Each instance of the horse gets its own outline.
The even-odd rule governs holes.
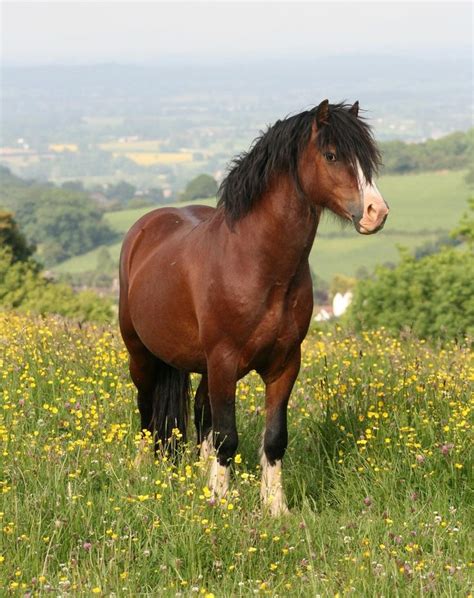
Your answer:
[[[138,220],[125,236],[120,259],[119,325],[130,359],[130,376],[136,388],[142,431],[152,435],[157,446],[171,446],[172,439],[185,441],[190,397],[190,373],[202,374],[195,395],[194,412],[198,446],[203,460],[210,457],[209,486],[216,500],[225,496],[229,488],[229,470],[238,445],[235,402],[236,382],[254,369],[265,383],[265,427],[261,457],[261,497],[264,507],[275,517],[288,511],[281,478],[283,457],[288,443],[287,404],[300,367],[301,344],[307,333],[313,310],[312,283],[308,258],[322,213],[327,210],[346,222],[352,222],[357,232],[368,236],[382,229],[389,210],[373,179],[382,160],[369,124],[359,114],[359,102],[330,104],[326,99],[317,106],[277,122],[256,138],[249,150],[234,158],[219,188],[217,208],[199,205],[155,209]]]

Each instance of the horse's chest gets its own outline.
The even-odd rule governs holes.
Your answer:
[[[277,304],[270,307],[264,316],[256,326],[254,332],[250,337],[244,352],[246,357],[244,359],[252,369],[267,368],[268,365],[280,362],[284,363],[300,344],[306,334],[311,314],[311,305],[300,304],[301,297],[295,296],[291,301],[289,305]]]

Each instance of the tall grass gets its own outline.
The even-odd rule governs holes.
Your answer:
[[[237,397],[240,444],[234,467],[230,494],[217,505],[210,497],[205,470],[192,444],[185,447],[179,464],[146,458],[138,468],[134,464],[139,440],[138,419],[124,351],[115,328],[78,327],[58,319],[33,320],[23,316],[0,314],[1,450],[0,592],[4,595],[211,596],[465,596],[469,594],[470,422],[472,368],[468,348],[451,344],[441,349],[411,338],[399,340],[382,331],[356,338],[340,330],[333,333],[312,333],[305,343],[302,369],[289,408],[290,443],[284,463],[284,483],[292,514],[273,520],[260,509],[258,452],[263,422],[263,385],[255,374],[239,382]]]

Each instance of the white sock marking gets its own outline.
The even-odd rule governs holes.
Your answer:
[[[200,457],[201,461],[206,462],[208,461],[210,456],[214,453],[214,450],[212,442],[212,431],[202,440],[200,448]]]
[[[282,460],[276,460],[273,466],[270,464],[264,452],[262,452],[261,463],[262,470],[261,491],[261,498],[264,505],[269,508],[270,512],[273,516],[279,516],[288,513],[288,509],[282,483]]]
[[[216,456],[213,460],[210,471],[209,480],[209,487],[214,497],[219,499],[224,497],[227,493],[229,488],[230,474],[230,470],[229,466],[221,466]]]

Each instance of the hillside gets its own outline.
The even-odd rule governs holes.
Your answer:
[[[36,250],[35,255],[41,262],[49,266],[76,255],[82,251],[90,250],[103,244],[115,241],[117,237],[104,221],[102,211],[87,193],[56,186],[51,183],[43,183],[24,180],[12,174],[8,168],[0,166],[0,207],[14,213],[16,221],[26,236],[29,243],[33,244]]]
[[[359,235],[351,228],[342,230],[340,224],[329,217],[323,219],[311,254],[310,261],[314,271],[326,280],[330,280],[335,273],[354,275],[360,267],[372,269],[375,265],[389,261],[397,261],[398,255],[397,246],[402,245],[411,249],[429,241],[433,241],[441,233],[447,233],[458,221],[466,207],[469,189],[464,179],[465,171],[426,173],[404,175],[389,175],[381,177],[379,186],[391,208],[391,214],[384,230],[375,236],[365,237]],[[147,208],[106,213],[105,220],[113,230],[123,235],[140,216],[147,212]],[[77,273],[95,269],[99,248],[66,261],[55,268],[58,273]],[[107,246],[113,259],[118,260],[121,242]],[[211,201],[199,202],[211,205]]]

